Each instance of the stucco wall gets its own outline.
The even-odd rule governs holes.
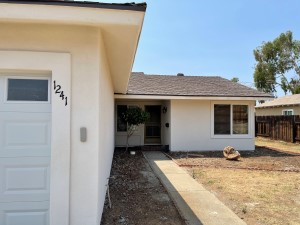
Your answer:
[[[163,137],[162,142],[163,145],[170,145],[171,141],[171,123],[170,125],[171,119],[171,105],[169,100],[163,102],[163,106],[167,107],[167,112],[164,114],[162,114],[162,133]],[[169,127],[166,127],[166,123],[170,124],[169,125]]]
[[[213,116],[211,107],[212,101],[190,100],[171,100],[171,120],[170,124],[171,130],[171,145],[170,147],[171,151],[194,151],[217,150],[223,150],[226,146],[230,145],[234,147],[238,150],[254,150],[254,113],[253,115],[254,102],[250,101],[223,101],[221,102],[229,104],[233,102],[237,104],[250,104],[250,133],[250,137],[242,138],[229,137],[227,138],[216,138],[211,136],[212,122],[211,117]]]
[[[283,107],[266,108],[256,108],[255,111],[257,116],[261,116],[278,115],[282,115],[282,110],[294,109],[294,115],[300,115],[300,106],[294,106],[288,107],[290,106],[285,106]]]
[[[95,224],[99,225],[102,211],[107,180],[110,172],[110,168],[114,145],[114,135],[112,125],[114,123],[113,114],[114,107],[112,86],[106,60],[106,55],[102,40],[101,32],[96,28],[89,27],[71,26],[33,25],[22,24],[22,25],[1,23],[0,26],[0,50],[17,50],[51,52],[65,52],[71,54],[71,69],[72,73],[71,100],[71,156],[70,199],[70,224],[75,225],[86,225]],[[87,142],[84,143],[80,142],[80,127],[86,127],[88,133]]]
[[[106,193],[108,178],[110,176],[110,172],[113,154],[114,144],[114,94],[112,81],[110,76],[108,76],[110,73],[107,62],[104,42],[100,40],[100,49],[99,47],[100,55],[100,70],[100,74],[107,74],[100,79],[99,107],[100,106],[99,118],[100,118],[98,126],[99,126],[99,139],[98,137],[100,154],[98,156],[99,163],[98,165],[99,167],[97,172],[99,173],[98,178],[98,192],[99,199],[98,204],[98,210],[99,214],[98,221],[102,219],[101,218],[103,208],[103,204],[105,200],[105,196],[104,193]],[[100,33],[100,39],[102,37]]]

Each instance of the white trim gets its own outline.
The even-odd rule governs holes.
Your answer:
[[[284,112],[292,112],[291,116],[292,115],[294,115],[294,110],[292,109],[283,109],[282,111],[282,115],[285,115]]]
[[[51,150],[50,186],[50,225],[69,225],[69,210],[70,180],[70,150],[71,146],[70,141],[70,102],[66,107],[62,102],[60,98],[52,92],[52,117]],[[69,53],[32,52],[30,51],[0,51],[0,68],[1,72],[14,71],[20,71],[21,74],[30,71],[41,71],[46,74],[52,74],[52,80],[59,80],[59,83],[63,86],[65,95],[71,98],[71,57]]]
[[[268,100],[273,99],[272,97],[268,98],[269,97],[224,97],[204,96],[169,96],[149,95],[129,95],[115,94],[114,97],[115,99],[119,99],[134,100],[132,99],[141,100],[212,100],[216,101],[221,100],[227,100],[231,101],[234,100],[238,101],[249,100],[257,101],[255,100]]]
[[[48,76],[27,76],[22,74],[18,74],[18,77],[17,75],[9,76],[11,75],[7,76],[4,77],[5,81],[4,92],[4,103],[7,104],[50,104],[51,102],[51,91],[50,93],[51,87],[51,78]],[[27,100],[21,101],[7,100],[8,90],[8,79],[25,79],[44,80],[48,80],[48,100],[46,101],[25,101]]]
[[[211,104],[211,138],[214,139],[249,139],[253,137],[253,129],[254,129],[252,125],[253,119],[252,120],[253,115],[253,111],[251,108],[251,104],[242,102],[236,103],[220,101],[212,101]],[[214,132],[214,105],[217,105],[215,104],[230,105],[230,134],[226,135],[215,135]],[[233,105],[247,105],[248,107],[248,134],[233,134]]]

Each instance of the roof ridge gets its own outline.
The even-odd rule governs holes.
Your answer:
[[[135,75],[142,74],[146,76],[161,76],[176,77],[216,77],[221,78],[227,80],[227,79],[222,77],[218,75],[188,75],[180,76],[169,74],[146,74],[143,72],[133,72],[131,73]]]

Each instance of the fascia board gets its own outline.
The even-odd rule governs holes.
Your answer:
[[[91,26],[114,25],[121,25],[140,26],[143,20],[145,12],[137,11],[94,8],[73,7],[71,6],[65,7],[57,5],[47,5],[25,4],[4,3],[0,3],[0,21],[7,22],[41,23],[60,24],[65,24],[84,25]]]
[[[255,100],[253,101],[260,100],[269,100],[273,98],[269,97],[271,98],[265,97],[232,97],[212,96],[166,96],[146,95],[128,95],[116,94],[114,95],[115,99],[125,99],[150,100],[150,99],[153,100],[157,99],[158,100],[238,100],[236,101],[243,100]]]

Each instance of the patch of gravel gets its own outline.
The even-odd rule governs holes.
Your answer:
[[[112,208],[109,208],[108,199],[106,199],[101,225],[111,225],[115,224],[128,225],[158,225],[162,224],[171,225],[184,225],[184,222],[166,191],[152,171],[150,167],[144,158],[141,152],[137,150],[136,155],[131,155],[123,151],[117,150],[114,155],[111,173],[110,188],[110,193],[112,205]]]

